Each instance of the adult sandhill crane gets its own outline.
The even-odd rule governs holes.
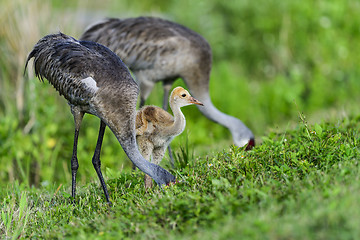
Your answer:
[[[185,118],[180,108],[192,104],[203,105],[201,102],[191,96],[188,91],[181,87],[176,87],[172,92],[169,98],[169,104],[174,116],[173,116],[161,108],[156,106],[144,106],[137,112],[135,128],[136,128],[136,137],[140,152],[146,160],[150,161],[158,165],[161,161],[165,153],[166,149],[174,137],[182,133],[185,128],[186,122]],[[152,179],[147,175],[145,175],[145,187],[147,188],[152,187]]]
[[[78,137],[81,123],[85,113],[93,114],[100,118],[100,128],[96,148],[92,160],[93,165],[96,171],[103,189],[107,202],[111,204],[105,182],[100,169],[100,153],[104,132],[107,125],[111,129],[127,155],[134,165],[154,179],[159,186],[175,181],[175,177],[164,169],[144,159],[137,148],[135,132],[136,105],[139,91],[138,86],[131,76],[128,70],[119,57],[107,48],[97,43],[77,40],[62,33],[48,35],[39,40],[27,58],[25,70],[30,59],[34,57],[35,74],[41,81],[44,77],[53,85],[58,92],[66,98],[70,106],[75,122],[75,130],[73,152],[71,160],[72,178],[72,197],[75,198],[76,182],[76,176],[78,168],[77,149]]]
[[[156,82],[163,81],[164,91],[163,108],[167,110],[167,99],[173,82],[179,77],[183,79],[192,95],[204,104],[204,107],[199,107],[199,109],[207,118],[224,126],[229,129],[232,134],[234,143],[238,146],[245,146],[247,143],[247,149],[255,145],[254,136],[251,130],[245,126],[242,121],[232,116],[226,114],[218,110],[211,101],[209,93],[209,80],[212,63],[212,51],[207,41],[197,33],[179,24],[158,18],[148,17],[137,17],[139,18],[119,19],[109,19],[89,27],[82,35],[80,39],[94,41],[100,43],[108,47],[117,54],[132,71],[140,85],[140,96],[141,102],[140,106],[143,106],[153,87]]]

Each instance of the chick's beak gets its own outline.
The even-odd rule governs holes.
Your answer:
[[[203,106],[203,103],[202,103],[198,100],[193,97],[190,97],[189,102],[192,104],[200,105]]]

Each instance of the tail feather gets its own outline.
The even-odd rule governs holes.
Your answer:
[[[28,64],[31,58],[34,58],[34,63],[35,75],[42,81],[44,81],[43,78],[47,78],[46,74],[47,70],[46,65],[47,67],[47,63],[51,62],[49,54],[51,53],[50,48],[52,45],[60,40],[67,41],[71,40],[72,41],[76,41],[75,39],[60,32],[58,34],[54,34],[48,35],[39,40],[37,44],[35,45],[33,49],[29,54],[27,58],[24,70],[24,75],[25,75]],[[50,65],[54,65],[52,64],[50,63]]]
[[[26,70],[28,63],[31,58],[34,58],[34,68],[35,74],[43,83],[45,78],[54,86],[56,90],[68,100],[76,104],[82,104],[94,94],[88,91],[87,91],[81,82],[82,79],[95,74],[95,70],[93,66],[95,61],[103,57],[102,55],[86,46],[83,46],[80,42],[73,38],[62,33],[48,35],[40,39],[28,56],[25,67]],[[92,67],[88,65],[92,63]]]

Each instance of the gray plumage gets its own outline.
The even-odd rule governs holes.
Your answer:
[[[79,41],[64,34],[60,33],[42,37],[27,58],[26,69],[29,59],[34,58],[35,73],[42,81],[45,77],[54,87],[57,91],[67,99],[74,117],[75,123],[74,149],[71,163],[72,167],[72,194],[75,198],[76,173],[78,168],[77,153],[77,140],[81,122],[84,114],[89,113],[98,116],[101,120],[99,136],[93,159],[93,163],[98,175],[108,202],[110,202],[105,183],[100,170],[100,152],[105,126],[109,127],[115,135],[131,161],[141,170],[152,177],[160,185],[175,181],[175,177],[162,168],[145,160],[141,155],[137,147],[135,137],[135,126],[136,104],[139,90],[138,86],[131,76],[127,68],[116,54],[107,48],[97,43],[85,41]]]
[[[212,52],[210,46],[206,40],[197,33],[179,24],[159,18],[147,17],[137,17],[139,18],[119,19],[109,19],[89,27],[82,35],[80,39],[94,41],[100,43],[108,47],[118,55],[133,72],[140,86],[140,92],[141,106],[143,106],[153,87],[156,82],[163,81],[164,85],[164,91],[163,108],[167,109],[167,99],[173,82],[179,77],[183,79],[192,95],[204,104],[204,107],[199,107],[199,110],[208,118],[226,127],[231,131],[235,145],[242,146],[247,144],[251,148],[254,144],[254,134],[238,119],[228,115],[218,110],[212,103],[209,94],[209,81],[212,62]]]

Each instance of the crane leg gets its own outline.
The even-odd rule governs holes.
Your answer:
[[[163,99],[163,108],[166,112],[168,109],[169,97],[170,91],[174,81],[173,79],[169,80],[164,80],[163,83],[163,88],[164,92]]]
[[[92,163],[98,176],[105,195],[107,203],[110,205],[111,205],[111,201],[109,199],[109,194],[107,189],[106,184],[101,171],[101,166],[100,155],[103,138],[106,126],[106,125],[101,119],[99,133],[97,142],[94,154],[92,159]]]
[[[170,144],[167,148],[170,159],[170,163],[172,168],[176,167],[174,165],[174,160],[171,147],[170,148]]]
[[[72,113],[73,113],[75,124],[75,130],[73,148],[73,152],[71,160],[72,180],[72,197],[75,198],[76,192],[76,177],[77,171],[79,166],[77,156],[77,149],[78,139],[80,128],[81,123],[84,115],[84,113],[79,111],[75,108],[71,108]]]
[[[140,103],[139,108],[143,107],[145,104],[145,102],[146,100],[140,96]]]

